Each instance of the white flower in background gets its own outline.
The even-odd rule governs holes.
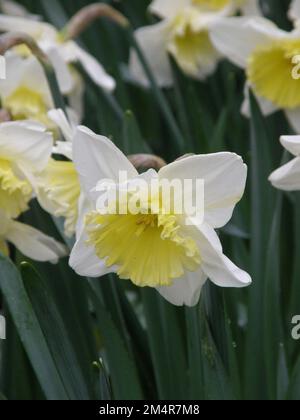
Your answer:
[[[3,214],[10,218],[16,218],[23,212],[28,209],[28,204],[33,196],[36,177],[39,172],[43,171],[47,164],[51,155],[53,143],[53,139],[51,134],[45,131],[45,128],[38,124],[30,121],[23,121],[21,122],[10,122],[0,124],[0,209]]]
[[[295,130],[300,133],[300,82],[297,73],[297,66],[299,66],[300,42],[300,26],[289,33],[282,30],[269,20],[258,17],[232,17],[221,20],[214,25],[211,32],[211,38],[216,48],[224,54],[231,61],[246,71],[247,83],[253,90],[264,114],[268,115],[281,109],[286,113],[287,117]],[[243,113],[249,115],[249,102],[247,96],[243,108]]]
[[[53,151],[55,154],[60,155],[68,159],[68,161],[60,161],[51,159],[45,169],[40,175],[38,181],[37,196],[39,203],[44,210],[57,217],[61,217],[65,219],[65,233],[67,237],[72,237],[75,233],[78,216],[78,203],[80,195],[80,185],[78,175],[72,161],[73,148],[72,144],[76,123],[72,126],[65,115],[62,110],[53,110],[48,113],[49,117],[61,131],[66,141],[57,141]]]
[[[0,229],[0,251],[4,256],[9,256],[8,242],[12,244],[25,256],[36,261],[57,263],[59,259],[68,255],[66,247],[55,240],[36,229],[28,225],[21,223],[9,218],[0,210],[0,216],[1,220]]]
[[[214,72],[221,55],[214,47],[210,39],[210,28],[214,22],[224,16],[231,15],[245,7],[248,14],[259,14],[257,2],[253,0],[247,1],[218,0],[214,1],[202,0],[153,0],[149,9],[163,20],[159,23],[138,29],[135,34],[137,40],[143,51],[159,85],[168,86],[172,85],[173,79],[168,54],[172,56],[184,73],[194,78],[202,80]],[[133,78],[143,84],[148,85],[147,79],[136,53],[132,50],[130,60],[130,72]]]
[[[292,0],[290,6],[289,10],[288,15],[291,20],[295,22],[296,25],[299,24],[300,20],[300,1],[298,0]]]
[[[273,186],[281,190],[288,191],[300,191],[300,136],[282,136],[280,140],[283,147],[296,157],[291,161],[272,173],[269,179]]]
[[[42,66],[34,56],[23,58],[15,54],[6,54],[7,76],[5,80],[0,80],[0,95],[2,107],[9,111],[13,120],[20,120],[29,119],[38,121],[51,129],[55,127],[47,115],[49,109],[53,109],[54,105],[48,83]]]
[[[99,86],[109,91],[115,89],[115,82],[113,78],[106,73],[102,65],[91,55],[84,50],[74,41],[65,41],[62,34],[53,26],[47,23],[37,21],[33,19],[8,16],[4,15],[0,15],[0,31],[14,31],[18,29],[34,38],[40,47],[48,56],[54,66],[62,94],[70,94],[74,89],[76,81],[70,68],[70,64],[79,62],[93,81]],[[24,49],[19,49],[20,53],[30,53]]]
[[[121,279],[129,279],[136,285],[142,287],[148,286],[156,288],[163,297],[175,305],[197,305],[202,287],[208,278],[216,284],[223,287],[244,287],[252,283],[249,275],[235,266],[223,253],[221,244],[215,230],[227,224],[231,217],[236,204],[241,198],[244,191],[247,173],[247,169],[240,157],[230,153],[221,153],[213,155],[203,155],[188,157],[164,167],[158,172],[151,170],[140,176],[137,171],[123,154],[109,139],[95,134],[85,127],[78,127],[73,144],[73,159],[81,180],[81,186],[88,199],[81,211],[77,229],[77,242],[71,253],[70,265],[80,275],[90,277],[99,277],[111,272],[116,272]],[[157,180],[205,179],[205,219],[201,225],[187,224],[186,215],[162,214],[161,209],[155,213],[103,214],[96,203],[99,196],[95,191],[96,185],[108,179],[118,182],[120,171],[125,171],[129,180],[134,183],[140,179],[150,182],[153,178]]]
[[[171,15],[169,14],[174,12],[172,11],[172,7],[177,9],[187,7],[194,7],[198,10],[202,12],[214,13],[218,13],[222,15],[230,15],[240,12],[246,15],[260,15],[261,13],[259,4],[259,0],[153,0],[149,7],[150,11],[159,16],[165,18]]]
[[[0,3],[0,8],[1,12],[7,15],[13,16],[24,17],[29,17],[33,19],[39,19],[39,16],[33,15],[31,15],[25,7],[14,1],[10,0],[1,0]]]

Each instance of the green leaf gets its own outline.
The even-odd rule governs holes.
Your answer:
[[[265,272],[265,265],[270,235],[272,219],[269,215],[273,214],[275,191],[267,180],[273,168],[272,161],[272,150],[270,149],[273,139],[269,135],[265,120],[251,91],[250,93],[251,115],[251,166],[250,170],[251,192],[251,271],[253,283],[249,290],[249,322],[247,338],[245,364],[245,381],[247,398],[253,399],[267,398],[268,392],[266,381],[267,376],[266,371],[266,366],[264,358],[264,330],[262,322],[264,314]],[[253,375],[254,370],[257,374]]]
[[[181,317],[181,311],[164,301],[156,290],[146,288],[142,290],[142,294],[145,311],[146,321],[149,337],[150,348],[157,386],[160,399],[184,399],[187,386],[188,373],[187,358],[183,333],[181,329],[181,322],[185,322]]]
[[[290,385],[288,391],[288,400],[290,400],[299,401],[300,399],[300,357],[299,357],[292,373]]]
[[[7,399],[1,392],[0,395],[0,401],[7,401]]]
[[[23,263],[21,267],[24,285],[37,317],[50,351],[55,362],[68,396],[72,400],[87,400],[92,397],[90,394],[75,351],[69,338],[69,334],[64,325],[63,321],[55,303],[52,295],[46,283],[29,264]]]
[[[18,271],[11,261],[0,255],[0,287],[7,304],[23,345],[26,351],[41,386],[46,396],[50,400],[68,400],[69,398],[61,377],[40,325],[37,317],[23,285],[21,277]]]
[[[132,111],[128,111],[124,114],[123,123],[123,149],[126,154],[147,153],[151,153],[150,149],[144,141],[137,122],[135,116]]]
[[[102,300],[91,281],[90,295],[96,314],[99,331],[104,342],[105,354],[108,362],[114,399],[119,400],[143,400],[143,394],[136,366],[132,356],[127,349],[124,341],[113,321],[110,315],[104,307],[102,303]]]
[[[200,316],[199,307],[194,308],[186,308],[186,326],[187,334],[188,356],[188,361],[189,397],[192,400],[203,400],[205,397],[204,380],[204,373],[202,359],[203,361],[202,346],[201,337],[200,320]]]
[[[274,213],[267,255],[265,279],[264,308],[264,329],[265,357],[268,379],[268,387],[270,399],[275,400],[277,397],[277,379],[278,375],[277,371],[279,356],[279,351],[284,338],[283,334],[282,315],[280,276],[280,234],[282,207],[282,193],[278,193],[276,205],[274,209]]]
[[[203,370],[204,384],[205,400],[236,400],[231,382],[221,357],[218,351],[209,326],[204,310],[203,303],[203,299],[200,308],[200,322],[201,340],[202,352],[201,350],[202,358]]]
[[[50,2],[46,0],[41,0],[41,4],[43,8],[48,20],[57,28],[63,28],[66,23],[67,23],[68,19],[61,2],[57,0],[51,0],[51,2]]]

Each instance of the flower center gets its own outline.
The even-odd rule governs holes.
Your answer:
[[[275,41],[267,46],[257,48],[249,58],[247,71],[248,79],[258,95],[270,101],[281,108],[288,108],[292,109],[296,107],[300,106],[300,82],[293,77],[293,70],[295,66],[292,61],[294,57],[300,54],[300,39],[297,40],[289,40],[277,42]]]
[[[210,40],[208,29],[203,28],[197,29],[197,22],[200,13],[192,9],[189,9],[177,16],[173,21],[167,48],[169,52],[175,59],[184,72],[192,76],[200,75],[204,76],[209,73],[210,63],[214,63],[217,54]]]
[[[86,216],[86,227],[89,238],[87,244],[93,246],[98,257],[106,262],[107,267],[117,266],[119,278],[129,279],[135,284],[142,287],[148,286],[153,287],[167,286],[171,285],[173,280],[182,277],[186,270],[196,271],[201,262],[199,250],[195,241],[185,233],[176,216],[171,214],[166,215],[161,213],[155,214],[130,214],[114,215],[108,214],[102,215],[97,212],[93,212]]]
[[[21,86],[9,96],[3,100],[3,107],[7,109],[11,114],[14,120],[34,119],[48,126],[52,124],[47,115],[48,110],[44,100],[42,96],[39,92],[32,90],[25,86]]]
[[[5,213],[9,217],[17,218],[22,212],[28,209],[28,203],[32,196],[32,188],[28,182],[28,181],[20,179],[14,172],[11,164],[9,161],[0,158],[0,207]]]

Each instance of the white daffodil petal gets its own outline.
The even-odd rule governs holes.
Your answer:
[[[105,264],[105,261],[98,258],[95,253],[94,247],[87,244],[88,237],[86,233],[83,231],[80,236],[75,245],[71,253],[69,263],[71,267],[78,275],[86,277],[90,277],[94,278],[101,277],[107,274],[111,273],[115,271],[113,267],[108,268]]]
[[[61,93],[65,95],[69,94],[72,91],[74,84],[73,78],[67,63],[66,63],[64,59],[61,55],[58,49],[53,47],[46,50],[47,54],[50,60],[55,72]]]
[[[266,99],[262,97],[257,95],[253,92],[254,95],[262,113],[264,116],[268,116],[279,110],[278,106],[275,105]],[[250,86],[246,85],[245,90],[245,97],[242,105],[241,112],[246,118],[250,118],[251,114],[250,103],[249,90]]]
[[[247,168],[240,157],[234,153],[224,153],[220,153],[208,155],[197,155],[185,158],[175,162],[161,169],[159,175],[161,179],[167,179],[171,181],[175,179],[183,180],[192,180],[194,189],[196,187],[196,180],[204,180],[204,215],[205,221],[215,228],[220,228],[229,222],[236,204],[240,201],[244,192],[247,175]]]
[[[168,19],[169,18],[175,15],[180,12],[183,8],[190,6],[190,0],[153,0],[149,7],[150,12],[162,18]]]
[[[0,141],[1,155],[10,159],[11,159],[25,170],[32,169],[36,172],[43,170],[47,164],[51,155],[53,142],[52,134],[46,132],[43,127],[30,121],[23,121],[21,122],[12,122],[2,123],[0,126]]]
[[[53,263],[57,263],[59,259],[68,255],[67,248],[52,238],[35,229],[30,226],[17,222],[12,221],[7,232],[7,239],[12,243],[26,256],[36,261],[45,262],[49,261]]]
[[[82,191],[79,198],[78,207],[78,219],[76,229],[76,236],[78,239],[81,235],[85,227],[85,219],[86,215],[92,211],[93,211],[93,204],[83,192]]]
[[[170,87],[173,83],[172,73],[167,52],[166,51],[166,41],[168,36],[170,23],[166,21],[159,22],[161,23],[138,29],[135,33],[136,40],[142,49],[146,59],[158,84],[163,87]],[[136,52],[132,50],[130,54],[129,70],[134,80],[135,80],[144,86],[149,86],[149,82],[142,66]]]
[[[235,287],[239,288],[249,286],[252,281],[248,273],[247,273],[236,266],[220,251],[220,245],[217,247],[215,246],[218,241],[216,233],[213,233],[213,229],[209,229],[206,225],[205,228],[200,227],[197,234],[201,258],[202,262],[201,266],[204,272],[211,281],[218,286],[227,288],[228,287]]]
[[[205,283],[208,277],[203,273],[202,269],[200,269],[194,273],[188,272],[183,278],[175,280],[172,286],[158,288],[157,290],[161,295],[165,299],[172,304],[176,306],[187,306],[192,307],[198,304],[202,288]]]
[[[271,174],[269,180],[273,186],[281,190],[288,191],[300,191],[300,157],[297,157],[287,164],[283,166]]]
[[[84,114],[85,113],[84,106],[84,98],[85,86],[82,77],[78,72],[74,72],[74,68],[73,70],[74,86],[73,91],[68,94],[68,101],[71,108],[76,114],[79,123],[83,120]]]
[[[30,57],[25,60],[24,70],[22,77],[22,83],[34,92],[38,92],[42,97],[45,103],[49,109],[53,108],[54,106],[52,95],[49,86],[43,67],[41,65],[35,57]]]
[[[8,31],[15,31],[19,29],[20,31],[29,35],[36,39],[40,37],[42,34],[46,34],[53,39],[57,36],[57,31],[49,24],[32,19],[21,17],[12,16],[0,14],[0,30],[3,32]]]
[[[63,134],[65,139],[69,142],[72,142],[73,135],[74,131],[65,114],[61,109],[55,109],[48,112],[48,114],[49,118],[59,127]]]
[[[258,17],[230,17],[232,18],[220,19],[211,27],[211,40],[219,52],[241,68],[246,68],[248,58],[256,47],[275,37],[279,37],[282,33],[273,23],[266,19]]]
[[[244,16],[262,16],[262,12],[260,7],[259,0],[247,0],[244,2],[246,3],[242,5],[241,9]]]
[[[285,112],[285,114],[292,128],[295,132],[297,134],[299,134],[300,132],[300,108],[298,107],[299,108],[288,110],[290,109],[286,109]]]
[[[77,60],[80,62],[84,69],[92,80],[93,80],[95,84],[110,92],[114,90],[116,86],[115,80],[108,74],[100,63],[91,55],[74,43],[73,46],[76,56]]]
[[[58,154],[63,156],[70,160],[73,160],[73,147],[71,142],[57,141],[55,146],[53,148],[53,152],[54,154]]]
[[[10,53],[5,54],[6,66],[6,79],[0,79],[0,94],[1,98],[5,98],[12,94],[19,86],[22,82],[23,71],[24,61],[20,56]]]
[[[293,21],[297,21],[300,20],[300,1],[298,0],[292,0],[288,13],[289,18]]]
[[[285,149],[295,156],[299,156],[300,154],[300,136],[282,136],[280,139],[281,143]]]
[[[77,128],[73,143],[73,159],[77,170],[80,176],[81,181],[86,193],[91,195],[91,192],[97,185],[100,180],[106,179],[118,182],[120,170],[127,173],[128,179],[136,177],[138,173],[126,157],[108,138],[98,135],[97,135],[87,128],[82,126]]]

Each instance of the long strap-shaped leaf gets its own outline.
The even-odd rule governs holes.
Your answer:
[[[0,255],[0,287],[8,305],[10,312],[30,361],[47,399],[52,400],[68,400],[69,396],[61,377],[58,368],[52,355],[34,310],[23,285],[21,277],[18,271],[11,261]]]
[[[25,286],[27,293],[37,317],[42,330],[46,339],[48,347],[51,353],[63,382],[69,398],[73,400],[89,400],[91,397],[78,359],[61,316],[48,286],[32,267],[28,263],[22,265],[22,273]]]

